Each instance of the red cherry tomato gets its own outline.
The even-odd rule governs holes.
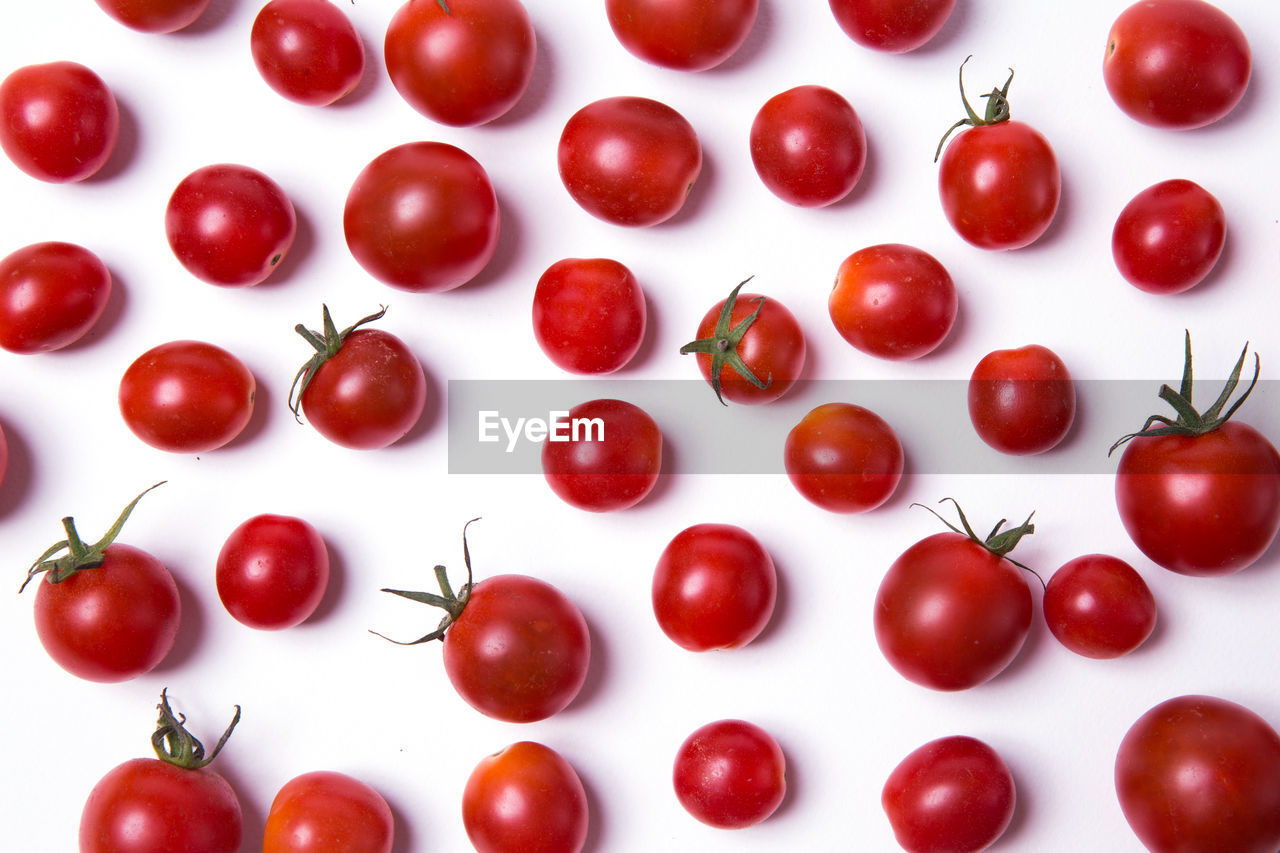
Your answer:
[[[322,106],[332,103],[352,91],[363,76],[365,60],[363,44],[346,14],[330,0],[270,0],[255,17],[250,34],[251,54],[259,73],[270,87],[285,98],[306,105]]]
[[[882,789],[881,802],[899,845],[908,853],[976,853],[987,848],[1003,835],[1013,817],[1016,801],[1015,784],[1007,765],[996,751],[983,741],[967,736],[948,736],[931,741],[911,752],[893,770]]]
[[[399,145],[378,156],[358,175],[348,195],[344,212],[344,230],[348,247],[361,266],[378,280],[400,289],[417,292],[440,292],[455,288],[474,278],[492,258],[498,244],[500,218],[496,195],[485,170],[475,159],[459,148],[440,142],[418,142]]]
[[[605,10],[615,36],[626,50],[640,59],[670,69],[688,71],[706,70],[720,64],[739,49],[749,35],[757,16],[758,0],[605,0]]]
[[[564,126],[558,145],[559,176],[572,198],[588,213],[613,224],[641,227],[654,225],[669,219],[681,209],[703,166],[701,148],[693,127],[680,113],[663,103],[642,97],[611,97],[588,104],[573,115]]]
[[[1115,789],[1126,820],[1143,844],[1154,853],[1221,850],[1236,853],[1271,853],[1280,848],[1280,736],[1263,718],[1241,705],[1212,696],[1190,695],[1170,699],[1151,708],[1134,723],[1120,743],[1115,764]]]
[[[584,787],[574,769],[559,753],[539,743],[523,741],[511,745],[481,760],[470,774],[463,790],[462,813],[464,828],[477,853],[578,853],[585,844],[589,823],[589,807]]]
[[[100,77],[89,68],[74,62],[61,61],[21,67],[0,81],[0,146],[18,169],[39,180],[56,183],[81,181],[98,172],[113,152],[119,132],[118,106],[113,94]]]
[[[865,408],[848,403],[828,403],[811,410],[788,434],[784,449],[784,463],[789,478],[800,494],[817,506],[832,512],[853,513],[869,511],[883,504],[896,490],[904,468],[903,449],[893,430],[882,418]]]
[[[395,88],[414,109],[435,121],[452,126],[472,126],[486,123],[504,114],[518,102],[531,80],[536,58],[536,35],[527,11],[518,0],[407,0],[391,19],[384,41],[385,65]]]
[[[831,204],[847,196],[858,182],[865,166],[867,150],[865,135],[860,118],[845,98],[830,88],[804,84],[771,97],[760,109],[754,118],[749,137],[752,160],[758,176],[772,193],[787,202],[801,207],[819,207]]]
[[[216,561],[215,578],[218,595],[227,611],[241,623],[257,629],[276,630],[298,625],[313,613],[323,597],[329,576],[329,556],[323,540],[313,526],[301,519],[282,515],[264,514],[252,517],[235,528],[222,546]]]
[[[682,806],[697,820],[714,827],[726,829],[744,828],[761,822],[773,814],[786,794],[785,756],[775,739],[765,730],[747,721],[728,719],[707,724],[692,732],[678,749],[673,770],[673,783],[676,795]]]
[[[282,787],[272,801],[265,825],[262,853],[329,853],[340,850],[344,853],[391,853],[394,839],[394,818],[391,809],[380,794],[366,783],[345,774],[328,771],[313,771],[293,778]]]
[[[1224,246],[1226,233],[1225,213],[1217,199],[1197,184],[1188,180],[1175,179],[1158,183],[1139,193],[1125,207],[1117,218],[1112,235],[1112,253],[1117,267],[1123,277],[1137,288],[1150,293],[1169,294],[1185,291],[1202,281],[1216,265]]]
[[[1116,658],[1132,652],[1147,639],[1155,627],[1157,616],[1156,602],[1142,576],[1123,560],[1109,555],[1089,554],[1069,561],[1056,571],[1047,584],[1043,599],[1044,618],[1051,632],[1068,649],[1083,656],[1096,659]]]
[[[183,28],[194,22],[210,4],[211,0],[94,0],[109,15],[131,29],[152,33],[169,33]]]
[[[1076,404],[1074,385],[1065,364],[1054,352],[1040,345],[1030,345],[1019,348],[993,351],[980,360],[970,377],[967,394],[970,420],[980,438],[991,447],[1003,453],[1014,455],[1027,455],[1045,452],[1060,443],[1069,431],[1074,421]]]
[[[1119,108],[1136,121],[1158,128],[1191,129],[1211,124],[1229,113],[1245,94],[1251,74],[1251,50],[1244,34],[1234,20],[1218,8],[1202,0],[1144,0],[1129,7],[1118,16],[1110,30],[1103,63],[1103,77],[1108,91]]]
[[[627,364],[640,348],[646,327],[646,306],[644,294],[631,271],[621,263],[610,259],[587,259],[569,258],[554,263],[542,274],[535,288],[532,311],[534,334],[539,346],[556,365],[568,371],[581,374],[601,374],[613,372]]]
[[[0,261],[0,347],[11,352],[27,354],[55,350],[79,340],[94,324],[105,309],[111,290],[111,275],[103,262],[92,252],[75,244],[60,242],[43,242],[19,249]]]
[[[917,49],[934,37],[947,21],[955,6],[955,0],[859,0],[830,0],[829,5],[840,27],[854,41],[866,47],[888,53],[902,53]]]
[[[958,310],[958,297],[951,275],[934,257],[915,247],[899,244],[885,244],[868,247],[851,254],[840,265],[828,302],[829,313],[837,330],[854,348],[877,357],[896,360],[916,359],[932,351],[945,339],[953,324]]]
[[[570,505],[592,512],[603,512],[628,508],[640,502],[656,485],[662,462],[662,433],[649,414],[633,404],[612,398],[585,402],[574,407],[555,426],[558,435],[549,436],[543,447],[541,461],[545,478],[553,491]]]
[[[652,600],[655,616],[664,633],[679,646],[690,651],[740,648],[755,639],[770,621],[774,608],[777,586],[774,564],[768,553],[750,533],[736,526],[724,524],[698,524],[683,530],[670,541],[659,558],[652,583]]]

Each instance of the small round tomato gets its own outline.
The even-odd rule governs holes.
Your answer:
[[[803,207],[819,207],[831,204],[847,196],[862,175],[867,155],[866,138],[860,118],[846,99],[830,88],[804,84],[771,97],[757,112],[750,130],[749,141],[753,164],[760,179],[773,194],[792,204]]]
[[[742,720],[726,719],[704,725],[689,735],[678,749],[673,768],[673,784],[678,801],[697,820],[714,827],[726,829],[745,828],[767,819],[780,805],[786,794],[785,756],[775,739],[761,727]]]
[[[394,87],[413,108],[433,120],[451,126],[478,126],[503,115],[519,101],[532,78],[536,57],[536,37],[528,12],[518,0],[406,0],[389,22],[384,41],[385,64]]]
[[[339,849],[345,853],[391,853],[394,839],[394,819],[392,811],[382,796],[366,783],[345,774],[329,771],[313,771],[295,777],[283,785],[272,801],[265,825],[262,853],[330,853]]]
[[[103,262],[92,252],[75,244],[60,242],[43,242],[19,249],[0,261],[0,347],[11,352],[27,354],[55,350],[79,340],[94,324],[104,311],[111,292],[111,275]]]
[[[97,173],[109,158],[116,144],[119,128],[118,106],[113,94],[101,78],[89,68],[74,62],[60,61],[22,67],[10,73],[0,84],[0,147],[19,169],[38,180],[57,183],[81,181]]]
[[[329,557],[324,541],[312,525],[299,518],[263,513],[250,518],[235,528],[223,544],[216,561],[215,578],[218,595],[227,611],[238,621],[250,627],[267,630],[283,629],[301,623],[313,613],[323,597],[329,576]]]
[[[931,255],[915,247],[899,244],[884,244],[864,248],[848,256],[840,265],[828,302],[829,313],[836,328],[845,340],[862,352],[885,359],[908,360],[920,357],[934,350],[946,337],[953,325],[958,309],[958,296],[952,279],[945,267]]]
[[[577,853],[584,847],[589,825],[589,808],[585,790],[575,770],[559,753],[539,743],[524,741],[515,743],[481,760],[467,779],[462,796],[462,819],[468,838],[478,853]]]
[[[151,33],[169,33],[183,28],[194,22],[210,4],[211,0],[94,0],[110,16],[131,29]]]
[[[931,741],[911,752],[891,772],[882,790],[881,803],[899,845],[908,853],[976,853],[987,848],[1003,835],[1012,819],[1016,802],[1015,784],[1007,765],[996,751],[983,741],[967,736],[948,736]]]
[[[532,315],[534,334],[540,348],[559,367],[578,374],[603,374],[615,371],[627,364],[640,348],[646,327],[646,306],[644,294],[630,269],[615,260],[570,258],[553,263],[539,278],[534,293]]]
[[[605,10],[614,35],[626,50],[642,60],[670,69],[688,71],[707,70],[725,61],[745,42],[757,18],[758,0],[605,0]]]
[[[332,103],[352,91],[363,76],[365,61],[363,44],[346,14],[328,0],[270,0],[255,17],[250,34],[251,55],[261,76],[272,89],[287,99],[306,105],[322,106]]]
[[[577,111],[565,124],[558,145],[558,165],[560,177],[571,197],[586,211],[603,220],[623,226],[643,227],[658,224],[674,216],[682,207],[702,168],[701,146],[692,125],[676,110],[650,98],[621,96],[598,100]]]
[[[1220,850],[1235,853],[1272,853],[1280,848],[1280,734],[1256,713],[1236,703],[1210,696],[1186,695],[1164,701],[1143,714],[1126,733],[1117,752],[1114,775],[1116,791],[1125,818],[1142,843],[1153,853]]]
[[[800,494],[815,505],[832,512],[853,513],[869,511],[883,504],[896,490],[904,468],[904,456],[900,442],[888,423],[867,408],[845,403],[829,403],[814,408],[788,433],[784,449],[784,462],[788,477]]]
[[[1054,352],[1040,345],[1029,345],[1019,348],[993,351],[980,360],[970,377],[967,393],[970,420],[979,437],[992,448],[1009,455],[1028,455],[1044,452],[1059,444],[1070,430],[1074,421],[1076,405],[1074,384],[1065,364]]]
[[[1103,63],[1103,78],[1110,95],[1119,108],[1136,121],[1155,127],[1180,130],[1201,127],[1221,119],[1242,99],[1251,75],[1251,51],[1244,33],[1229,15],[1204,0],[1144,0],[1129,7],[1116,18],[1109,33]]]
[[[343,224],[347,244],[354,257],[367,272],[388,285],[413,292],[440,292],[456,288],[475,277],[489,262],[497,248],[500,228],[500,217],[496,195],[485,170],[475,159],[459,148],[440,142],[415,142],[391,148],[370,162],[357,176],[346,199]]]
[[[900,0],[829,0],[830,8],[842,30],[858,44],[887,53],[904,53],[921,47],[938,33],[951,15],[956,0],[914,0],[907,2]]]
[[[1158,183],[1139,193],[1126,205],[1117,218],[1112,235],[1112,254],[1118,270],[1127,281],[1145,292],[1160,294],[1180,293],[1201,282],[1215,266],[1223,250],[1226,234],[1225,214],[1221,205],[1213,195],[1191,180],[1175,179]]]
[[[659,626],[670,639],[683,648],[692,651],[741,648],[755,639],[769,622],[775,606],[777,583],[774,564],[768,553],[752,535],[742,528],[726,524],[698,524],[683,530],[672,539],[660,555],[652,582],[652,604]]]
[[[571,506],[593,512],[603,512],[629,508],[644,499],[657,483],[662,461],[662,434],[657,424],[644,410],[628,402],[614,399],[600,399],[582,403],[570,409],[566,417],[555,424],[543,447],[541,459],[544,476],[553,491]]]
[[[1157,617],[1156,602],[1149,588],[1138,572],[1125,561],[1109,555],[1091,554],[1070,560],[1055,572],[1046,586],[1043,599],[1044,618],[1052,634],[1068,649],[1083,656],[1096,659],[1111,659],[1127,654],[1142,644],[1154,629]]]

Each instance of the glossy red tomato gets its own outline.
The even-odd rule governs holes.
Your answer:
[[[211,0],[95,0],[100,7],[112,17],[126,26],[139,31],[154,33],[169,33],[183,28],[194,22],[210,4]]]
[[[584,847],[589,825],[589,806],[584,787],[574,769],[559,753],[539,743],[524,741],[515,743],[481,760],[470,774],[463,790],[462,813],[464,828],[477,853],[577,853]]]
[[[1128,731],[1119,745],[1115,765],[1115,789],[1127,822],[1144,845],[1154,853],[1189,853],[1193,851],[1229,851],[1233,853],[1272,853],[1280,848],[1280,736],[1263,718],[1239,704],[1211,696],[1189,695],[1163,701],[1142,715]]]
[[[773,613],[776,598],[777,582],[773,560],[755,537],[741,527],[725,524],[698,524],[683,530],[671,540],[660,555],[652,582],[652,600],[655,616],[663,632],[678,645],[691,651],[740,648],[755,639],[768,623]]]
[[[820,207],[834,203],[848,195],[856,185],[864,170],[867,153],[865,133],[860,118],[846,99],[837,92],[822,86],[804,84],[771,97],[757,112],[749,133],[750,150],[754,167],[761,180],[772,193],[787,202],[802,207]]]
[[[654,225],[669,219],[681,209],[703,166],[701,147],[693,127],[681,114],[667,105],[648,98],[623,96],[598,100],[577,111],[564,126],[558,145],[558,170],[563,183],[572,198],[586,211],[601,219],[619,225],[642,227]]]
[[[742,720],[726,719],[704,725],[690,734],[678,749],[673,768],[673,784],[678,801],[693,817],[708,825],[725,829],[744,828],[761,822],[774,813],[785,797],[786,789],[785,756],[777,742],[768,732],[756,725]]]
[[[78,245],[62,242],[42,242],[18,249],[0,261],[0,347],[11,352],[27,354],[55,350],[79,340],[94,324],[104,311],[111,292],[111,276],[105,265],[95,254]]]
[[[555,426],[555,434],[549,435],[543,447],[541,459],[544,476],[553,491],[564,501],[580,509],[596,512],[624,509],[639,503],[656,486],[662,462],[662,433],[654,421],[642,408],[621,400],[600,398],[574,406]]]
[[[417,292],[440,292],[455,288],[474,278],[492,258],[498,244],[500,218],[496,195],[484,168],[467,153],[451,145],[437,142],[414,142],[391,148],[373,160],[356,178],[347,197],[344,212],[344,232],[349,249],[362,267],[377,279],[396,288]]]
[[[1011,773],[1000,755],[985,742],[969,736],[947,736],[927,743],[908,754],[890,774],[882,790],[881,802],[899,845],[908,853],[974,853],[986,849],[1002,836],[1011,821],[1016,806],[1016,789]]]
[[[227,611],[241,623],[257,629],[276,630],[294,626],[304,621],[314,612],[324,595],[329,576],[329,557],[324,541],[312,525],[299,518],[263,513],[250,518],[235,528],[221,547],[215,566],[215,580],[219,597]]]
[[[946,268],[931,255],[915,247],[899,244],[883,244],[864,248],[848,256],[840,265],[828,302],[829,313],[836,328],[845,340],[861,351],[877,357],[896,360],[916,359],[932,351],[945,339],[953,324],[958,310],[958,297],[954,283]]]
[[[293,778],[282,787],[272,801],[265,825],[262,853],[391,853],[394,840],[394,819],[392,811],[381,795],[366,783],[345,774],[329,771],[313,771]]]
[[[646,327],[646,306],[644,293],[630,270],[615,260],[598,258],[588,259],[570,258],[555,262],[540,277],[535,288],[532,310],[534,336],[543,351],[556,365],[570,372],[582,374],[601,374],[613,372],[627,364],[640,348]]]
[[[739,49],[749,35],[757,16],[758,0],[606,0],[605,9],[612,30],[625,49],[640,59],[670,69],[689,71],[705,70],[720,64]]]
[[[113,152],[119,132],[119,113],[114,95],[101,78],[89,68],[74,62],[59,61],[20,67],[0,81],[0,146],[18,169],[39,180],[56,183],[81,181],[98,172]]]
[[[363,44],[346,14],[330,0],[270,0],[255,17],[250,34],[251,54],[259,73],[272,89],[287,99],[303,104],[319,106],[330,104],[352,91],[363,76],[365,61]]]
[[[1134,650],[1148,638],[1155,627],[1157,616],[1156,602],[1149,588],[1138,572],[1126,562],[1110,555],[1090,554],[1070,560],[1055,572],[1047,584],[1043,599],[1044,618],[1052,634],[1071,651],[1089,658],[1106,659],[1120,657]]]
[[[830,7],[839,25],[850,38],[863,46],[889,53],[903,53],[919,48],[935,36],[947,21],[955,6],[955,0],[830,0]]]
[[[159,345],[142,354],[125,371],[119,387],[118,399],[121,413],[126,424],[135,435],[150,446],[170,452],[201,453],[221,447],[237,437],[252,417],[256,383],[253,375],[238,358],[222,348],[204,342],[184,340]]]
[[[1112,233],[1112,252],[1117,268],[1126,280],[1143,291],[1159,294],[1180,293],[1201,282],[1215,266],[1223,250],[1226,233],[1225,213],[1217,199],[1199,185],[1189,180],[1175,179],[1158,183],[1137,194],[1119,214]]]
[[[992,448],[1009,455],[1028,455],[1044,452],[1059,444],[1071,429],[1076,411],[1075,387],[1065,363],[1054,352],[1040,345],[1030,345],[1019,348],[993,351],[980,360],[970,377],[967,393],[970,420],[979,437]]]
[[[854,513],[872,510],[886,502],[898,486],[904,467],[904,456],[900,442],[888,423],[868,409],[848,403],[828,403],[811,410],[788,434],[784,449],[784,465],[790,480],[801,495],[819,507],[833,512]]]
[[[1111,26],[1103,62],[1103,79],[1113,100],[1128,116],[1144,124],[1160,128],[1191,129],[1215,122],[1231,111],[1244,95],[1251,75],[1251,51],[1245,35],[1235,21],[1222,10],[1202,0],[1142,0],[1123,11]]]
[[[406,0],[391,19],[384,40],[385,63],[394,87],[411,106],[434,121],[453,126],[475,126],[503,115],[520,100],[531,79],[536,59],[536,36],[526,8],[517,0]]]

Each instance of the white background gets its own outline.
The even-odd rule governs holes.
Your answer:
[[[610,256],[630,265],[649,295],[648,341],[624,378],[688,379],[696,367],[677,352],[706,310],[746,275],[797,314],[809,338],[808,378],[965,378],[986,351],[1038,341],[1058,351],[1078,378],[1147,380],[1132,429],[1159,406],[1157,386],[1180,376],[1183,328],[1189,328],[1204,377],[1224,377],[1246,339],[1262,353],[1264,376],[1280,362],[1274,148],[1279,133],[1280,12],[1274,4],[1224,3],[1252,40],[1255,74],[1243,103],[1221,124],[1188,133],[1159,132],[1130,121],[1109,100],[1099,70],[1108,28],[1124,2],[1038,3],[962,0],[942,35],[916,54],[884,56],[851,43],[823,3],[764,0],[750,40],[723,68],[692,75],[646,65],[620,48],[598,2],[528,0],[540,47],[532,86],[511,114],[483,128],[446,129],[417,114],[393,91],[380,57],[392,0],[342,3],[368,47],[367,78],[348,101],[322,110],[285,102],[258,78],[248,51],[256,0],[218,0],[189,31],[167,36],[131,32],[86,0],[8,3],[0,33],[0,70],[66,58],[92,66],[114,90],[123,112],[120,147],[102,175],[80,185],[43,185],[0,160],[0,254],[43,239],[89,246],[112,268],[116,289],[104,319],[86,340],[64,352],[26,358],[0,352],[0,417],[13,457],[0,493],[0,553],[12,591],[70,513],[93,539],[136,492],[163,478],[170,482],[143,500],[121,538],[168,564],[182,589],[183,624],[175,651],[156,671],[122,685],[89,684],[64,673],[43,654],[31,625],[32,594],[0,596],[6,701],[0,711],[0,802],[8,850],[74,850],[79,809],[92,784],[117,763],[145,754],[161,687],[211,744],[239,702],[244,720],[215,766],[237,789],[245,814],[245,851],[256,850],[270,799],[287,779],[314,768],[344,771],[375,785],[396,812],[398,851],[468,850],[458,811],[463,782],[479,758],[517,739],[541,740],[576,766],[591,796],[590,852],[896,849],[878,800],[885,776],[906,753],[934,737],[963,732],[988,740],[1013,768],[1019,809],[998,850],[1139,850],[1114,801],[1113,753],[1127,726],[1155,702],[1190,691],[1230,697],[1280,724],[1279,550],[1232,578],[1179,578],[1142,559],[1115,516],[1110,474],[1037,476],[1042,460],[1028,459],[1015,476],[940,476],[911,470],[891,503],[865,517],[834,516],[805,503],[781,475],[680,475],[682,439],[757,416],[750,408],[720,408],[711,394],[676,422],[664,421],[670,477],[638,508],[599,517],[559,503],[539,476],[449,476],[444,400],[447,379],[564,377],[536,347],[528,321],[532,289],[540,272],[562,256]],[[1043,574],[1083,552],[1109,552],[1134,562],[1159,599],[1161,625],[1147,645],[1125,660],[1090,662],[1059,647],[1038,618],[1021,657],[992,683],[953,695],[908,684],[880,657],[871,632],[871,604],[880,576],[904,548],[941,527],[910,502],[958,497],[978,527],[1036,510],[1037,530],[1017,554]],[[555,584],[579,604],[592,630],[593,660],[586,689],[564,713],[527,727],[491,721],[464,705],[443,678],[439,646],[393,647],[366,630],[416,637],[438,619],[424,608],[377,592],[383,586],[430,588],[435,561],[461,572],[460,527],[469,517],[476,573],[527,572]],[[402,294],[370,278],[350,257],[341,235],[341,206],[354,175],[383,149],[420,138],[457,143],[487,167],[504,211],[498,256],[472,284],[443,295]],[[1034,247],[1002,255],[972,249],[949,229],[937,204],[934,144],[960,112],[955,69],[972,52],[965,76],[975,96],[1002,82],[1013,65],[1012,114],[1043,131],[1059,155],[1065,189],[1055,225]],[[700,133],[706,164],[684,212],[665,225],[636,231],[598,222],[575,206],[557,180],[554,148],[564,120],[592,99],[620,94],[653,96],[680,110]],[[342,325],[389,303],[382,327],[404,338],[425,365],[434,398],[420,427],[386,451],[344,451],[293,420],[285,405],[290,378],[309,353],[293,324],[319,325],[322,300]],[[657,554],[680,528],[710,520],[749,528],[774,556],[780,575],[779,608],[762,638],[744,650],[698,656],[662,636],[650,611],[649,584]],[[268,172],[295,201],[300,235],[282,269],[258,288],[225,291],[196,281],[171,256],[161,228],[167,194],[188,171],[213,162],[240,162]],[[197,458],[152,450],[128,433],[115,406],[120,373],[144,349],[177,338],[207,339],[239,354],[260,383],[254,420],[234,444]],[[924,247],[949,267],[961,294],[961,319],[941,350],[915,363],[883,363],[852,350],[832,328],[824,304],[838,262],[861,247],[890,240]],[[828,85],[848,97],[867,127],[870,163],[853,196],[827,210],[797,210],[772,197],[753,173],[746,136],[756,109],[771,95],[804,82]],[[301,515],[323,532],[336,566],[330,590],[313,620],[286,632],[258,633],[233,621],[215,596],[213,561],[234,526],[261,511]],[[1139,189],[1173,176],[1195,179],[1220,198],[1229,216],[1228,250],[1209,281],[1178,298],[1144,295],[1118,278],[1108,248],[1114,215]],[[700,826],[677,805],[668,777],[676,746],[695,727],[720,717],[746,717],[774,733],[788,756],[789,796],[772,820],[731,833]],[[1104,455],[1111,439],[1085,398],[1071,443]],[[937,430],[969,430],[963,411],[943,411]],[[908,459],[928,434],[903,435]],[[1280,422],[1252,421],[1274,438]]]

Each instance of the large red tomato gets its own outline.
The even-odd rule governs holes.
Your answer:
[[[478,853],[577,853],[584,847],[589,825],[589,806],[585,790],[575,770],[559,753],[539,743],[522,740],[480,760],[467,779],[462,796],[462,817],[467,836]]]
[[[1138,193],[1123,209],[1117,218],[1112,234],[1112,253],[1117,269],[1127,281],[1145,292],[1160,294],[1179,293],[1192,287],[1204,279],[1217,263],[1225,244],[1226,232],[1225,212],[1217,199],[1201,186],[1189,180],[1175,179],[1160,182]]]
[[[861,351],[877,357],[895,360],[915,359],[933,351],[946,337],[953,325],[958,309],[958,297],[954,283],[946,268],[931,255],[915,247],[901,244],[883,244],[868,247],[853,253],[840,264],[828,302],[829,313],[836,328],[844,339]]]
[[[621,44],[632,54],[650,63],[677,70],[702,71],[718,65],[738,50],[750,33],[757,16],[758,0],[606,0],[605,9],[611,28]]]
[[[541,462],[545,479],[556,494],[570,505],[593,513],[625,509],[642,501],[656,485],[662,465],[662,433],[655,421],[640,407],[622,400],[602,399],[585,402],[570,409],[565,418],[559,421],[543,445]]]
[[[313,771],[295,777],[282,786],[271,803],[264,830],[262,853],[391,853],[394,840],[394,819],[392,811],[381,795],[366,783],[345,774],[329,771]]]
[[[854,513],[872,510],[887,501],[899,485],[904,467],[904,454],[898,438],[887,422],[866,408],[846,403],[829,403],[814,408],[788,433],[784,448],[784,464],[790,481],[805,499],[831,512]]]
[[[68,345],[81,338],[103,313],[111,292],[111,276],[105,264],[92,252],[75,244],[60,242],[43,242],[18,249],[0,261],[0,347],[15,353],[34,353],[51,351]]]
[[[165,33],[172,32],[190,25],[203,13],[210,4],[211,0],[94,0],[102,9],[122,24],[135,30],[152,33]]]
[[[774,813],[786,795],[786,758],[776,740],[763,728],[744,720],[726,719],[704,725],[689,735],[678,749],[673,768],[673,786],[680,804],[696,819],[711,826],[724,829],[740,829],[759,823]]]
[[[975,367],[967,387],[968,412],[977,435],[990,447],[1009,455],[1029,455],[1044,452],[1058,445],[1065,437],[1074,423],[1076,406],[1075,387],[1066,365],[1057,354],[1043,346],[1033,344],[1018,348],[996,350],[983,357]]]
[[[110,157],[116,144],[119,128],[118,106],[113,94],[100,77],[89,68],[74,62],[60,61],[20,67],[0,81],[0,147],[18,168],[39,180],[56,183],[81,181],[98,172]]]
[[[957,0],[829,0],[830,7],[839,25],[850,38],[863,46],[889,53],[903,53],[919,48],[935,36],[941,29],[952,13]]]

